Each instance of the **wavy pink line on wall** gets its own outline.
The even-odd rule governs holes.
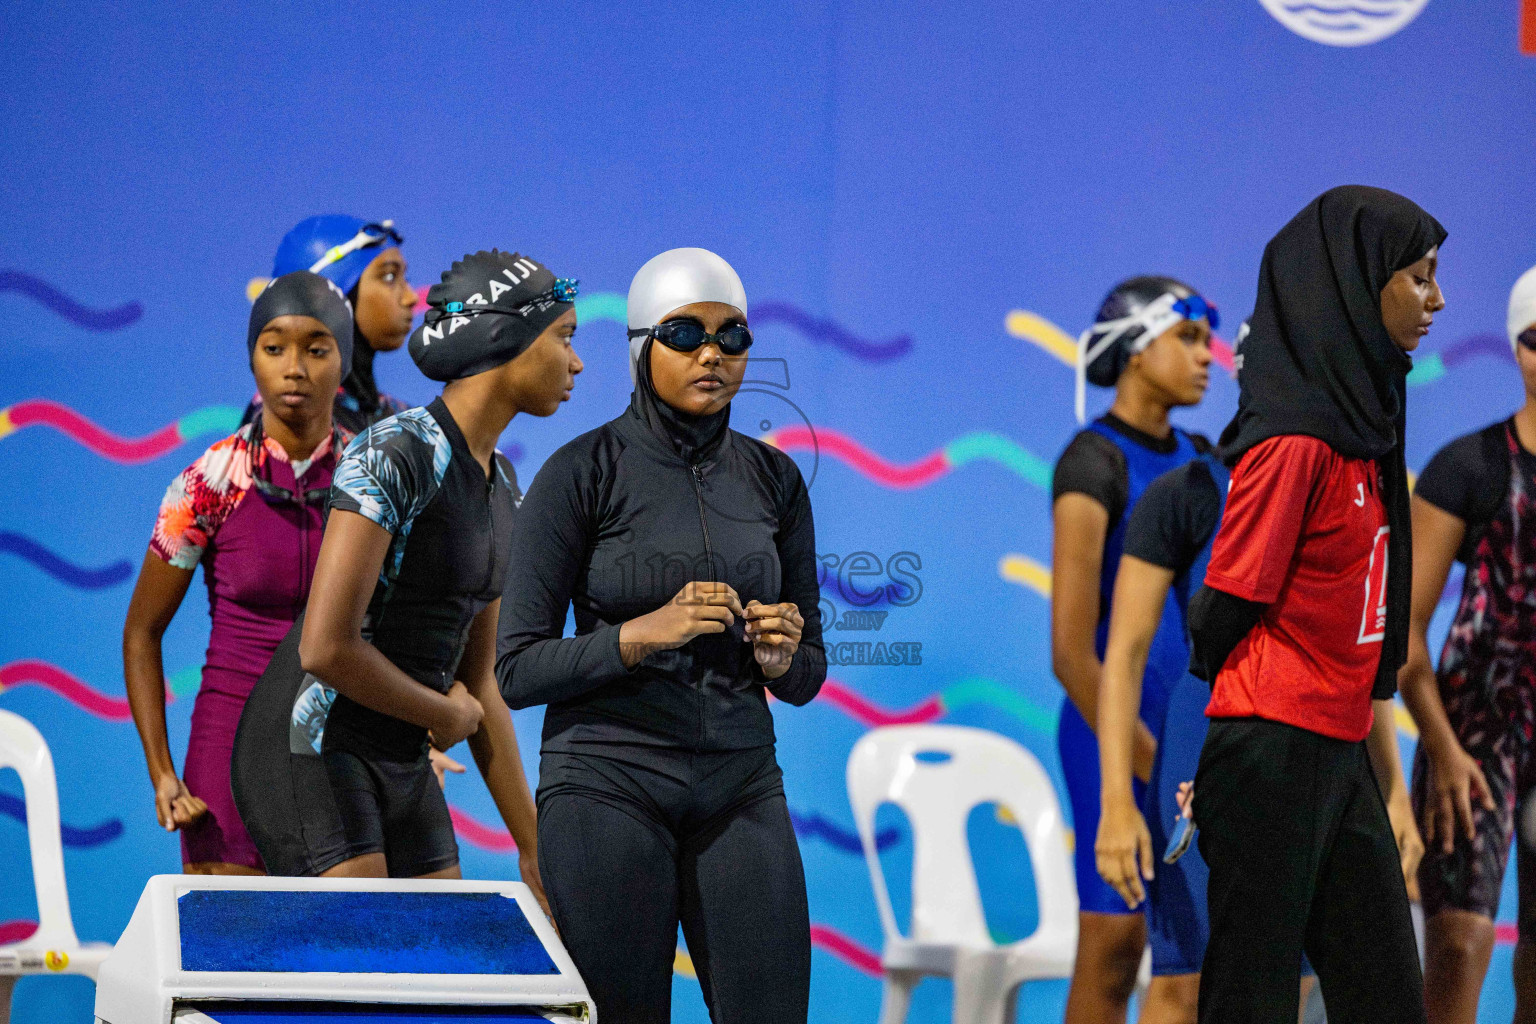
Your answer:
[[[894,725],[921,724],[934,721],[943,715],[944,709],[940,695],[936,694],[906,709],[892,710],[877,705],[842,684],[828,679],[823,685],[817,698],[835,706],[862,724],[870,727]]]
[[[879,955],[849,937],[826,925],[812,924],[810,928],[812,944],[825,950],[864,973],[877,977],[882,976],[883,972]]]

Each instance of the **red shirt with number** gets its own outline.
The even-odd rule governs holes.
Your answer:
[[[1216,677],[1208,717],[1262,717],[1351,742],[1365,739],[1372,722],[1371,693],[1377,672],[1386,620],[1387,520],[1374,461],[1342,457],[1317,438],[1285,434],[1265,441],[1246,452],[1232,474],[1229,494],[1205,581],[1211,587],[1267,606],[1257,626],[1235,648]]]

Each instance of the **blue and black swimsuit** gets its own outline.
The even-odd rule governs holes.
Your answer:
[[[446,805],[429,763],[427,730],[364,706],[303,672],[296,651],[302,620],[275,655],[243,718],[236,748],[236,796],[242,810],[250,803],[261,822],[251,832],[274,874],[318,874],[343,861],[369,853],[384,852],[391,877],[409,877],[456,866],[458,851]],[[497,453],[489,478],[474,457],[446,405],[440,398],[374,424],[350,444],[333,478],[330,508],[362,515],[393,535],[364,621],[363,636],[411,678],[444,694],[451,686],[475,616],[501,595],[521,493],[511,463]]]

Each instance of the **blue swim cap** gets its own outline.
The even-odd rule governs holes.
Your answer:
[[[403,244],[403,239],[394,229],[392,221],[368,222],[346,215],[320,215],[303,220],[284,236],[277,250],[272,273],[273,279],[300,270],[313,270],[335,282],[344,293],[350,293],[368,266],[385,246]],[[316,265],[335,249],[341,249],[340,258],[331,260],[317,269]]]

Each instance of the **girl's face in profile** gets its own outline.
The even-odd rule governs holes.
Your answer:
[[[1413,351],[1432,326],[1433,315],[1446,305],[1436,278],[1438,251],[1437,245],[1414,263],[1396,272],[1381,292],[1380,303],[1383,324],[1394,343],[1405,352]]]

